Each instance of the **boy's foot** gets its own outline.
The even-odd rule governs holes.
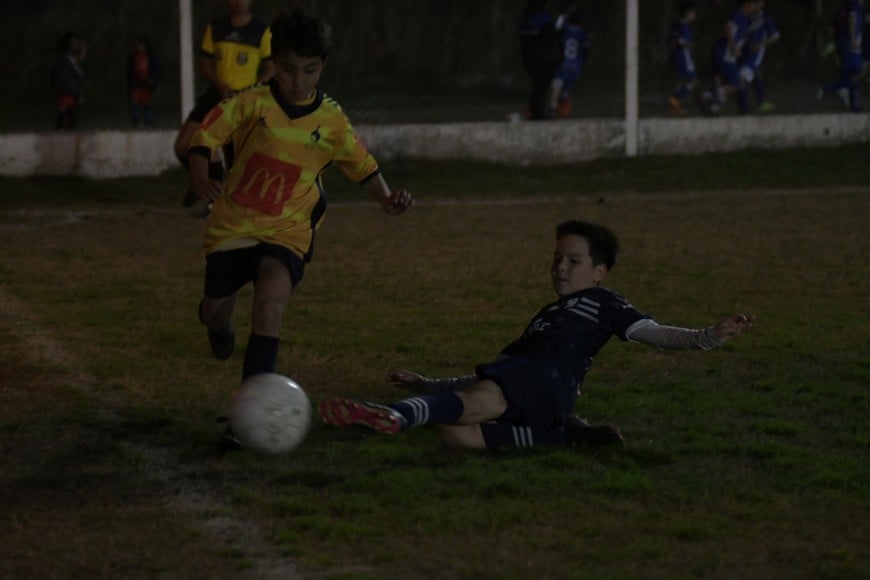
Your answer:
[[[182,206],[186,208],[190,208],[198,201],[198,197],[194,193],[192,190],[188,189],[185,194],[182,200]]]
[[[583,419],[573,416],[568,421],[565,426],[566,442],[569,447],[576,448],[586,445],[594,447],[599,447],[611,445],[622,445],[624,440],[617,426],[603,425],[593,426]]]
[[[228,421],[228,417],[217,417],[217,423],[228,423],[221,437],[218,442],[218,452],[222,455],[229,452],[242,450],[243,446],[237,437]]]
[[[669,114],[672,116],[684,116],[688,113],[682,106],[679,100],[675,96],[671,95],[669,98]]]
[[[327,398],[319,404],[319,413],[322,420],[325,424],[340,427],[352,425],[362,425],[384,434],[394,434],[407,428],[407,421],[399,412],[387,406],[368,402],[341,398]]]
[[[208,329],[208,336],[209,342],[213,356],[219,360],[223,361],[229,359],[234,351],[235,339],[234,331],[230,327],[222,330],[216,330]]]

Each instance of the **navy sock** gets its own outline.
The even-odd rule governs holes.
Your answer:
[[[749,104],[749,96],[748,89],[744,88],[740,88],[737,92],[737,97],[738,109],[741,114],[745,114],[748,112]]]
[[[851,111],[856,112],[860,111],[861,105],[860,103],[861,91],[860,85],[853,83],[849,85],[849,93],[850,107]]]
[[[759,105],[764,103],[765,96],[764,83],[760,77],[756,76],[753,82],[753,86],[756,99],[756,101]]]
[[[456,424],[464,412],[464,404],[461,398],[453,392],[445,392],[433,395],[422,395],[397,402],[389,405],[404,416],[410,426],[428,424]]]
[[[519,426],[506,423],[482,423],[480,426],[486,448],[490,450],[495,450],[501,448],[526,448],[544,445],[565,445],[566,441],[564,428],[560,427],[550,428],[541,427]]]
[[[279,342],[279,338],[267,336],[251,334],[246,349],[243,366],[243,380],[249,376],[256,374],[273,372],[277,358]]]

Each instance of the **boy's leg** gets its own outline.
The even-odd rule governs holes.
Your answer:
[[[394,433],[411,426],[427,424],[454,425],[452,424],[471,425],[495,419],[503,414],[507,407],[507,402],[501,389],[494,381],[484,380],[467,389],[456,392],[447,391],[431,395],[422,395],[398,401],[389,405],[382,405],[342,398],[328,398],[321,403],[319,409],[322,420],[327,424],[335,426],[362,425],[384,433]]]
[[[245,353],[243,368],[243,379],[254,374],[273,372],[277,358],[280,332],[284,309],[290,298],[293,286],[292,279],[287,267],[279,260],[270,256],[264,256],[261,261],[254,284],[254,291],[252,309],[252,330]]]
[[[600,447],[623,443],[622,435],[617,427],[608,425],[593,426],[584,420],[577,417],[571,417],[564,427],[537,427],[497,422],[489,422],[478,425],[448,425],[441,428],[441,440],[447,447],[464,449],[493,450],[508,448],[527,448],[543,446],[567,446],[572,448],[591,447]]]
[[[227,360],[232,354],[235,344],[235,337],[232,325],[232,316],[237,295],[234,293],[228,296],[220,298],[213,298],[203,297],[199,306],[199,320],[207,327],[209,341],[213,355],[220,360]]]

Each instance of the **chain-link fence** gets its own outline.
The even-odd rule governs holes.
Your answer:
[[[531,86],[521,58],[518,26],[526,0],[365,0],[312,0],[298,3],[324,16],[335,29],[335,45],[322,85],[348,110],[355,123],[376,123],[499,120],[524,115]],[[81,34],[89,50],[83,66],[87,76],[78,117],[79,129],[130,127],[130,118],[125,76],[126,60],[137,34],[149,38],[162,64],[162,79],[154,100],[157,127],[176,127],[180,120],[178,0],[4,0],[0,5],[0,47],[4,55],[4,90],[0,96],[0,131],[48,131],[54,122],[54,101],[48,77],[58,40],[69,30]],[[843,110],[835,99],[816,103],[815,87],[840,75],[835,55],[822,56],[830,39],[829,24],[840,0],[769,0],[766,7],[781,33],[781,41],[768,48],[763,70],[767,95],[776,112],[793,113]],[[583,0],[548,4],[557,14],[576,4],[591,48],[580,77],[570,92],[572,117],[620,117],[624,114],[625,2],[620,0]],[[669,64],[669,38],[678,0],[640,0],[640,116],[667,116],[668,99],[676,80]],[[710,53],[736,3],[732,0],[697,0],[694,55],[699,75],[696,91],[705,88],[711,80]],[[207,21],[227,12],[227,0],[193,0],[196,49]],[[254,0],[253,11],[266,21],[288,3],[275,0]],[[689,115],[702,114],[692,98],[683,103]],[[736,114],[736,108],[729,102],[722,114]],[[202,78],[197,78],[197,93],[204,88]],[[761,114],[753,105],[750,114]]]

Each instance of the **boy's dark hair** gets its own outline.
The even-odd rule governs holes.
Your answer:
[[[575,235],[586,239],[594,265],[605,264],[609,270],[613,269],[619,249],[619,243],[614,233],[603,225],[577,220],[569,220],[559,224],[556,229],[556,240],[568,235]]]
[[[695,10],[696,6],[694,1],[688,0],[684,0],[679,3],[678,8],[678,13],[680,18],[682,18],[690,11]]]
[[[280,12],[271,25],[271,50],[273,58],[279,54],[291,51],[302,57],[319,57],[325,61],[330,51],[332,39],[332,28],[328,23],[314,16],[298,10]]]

